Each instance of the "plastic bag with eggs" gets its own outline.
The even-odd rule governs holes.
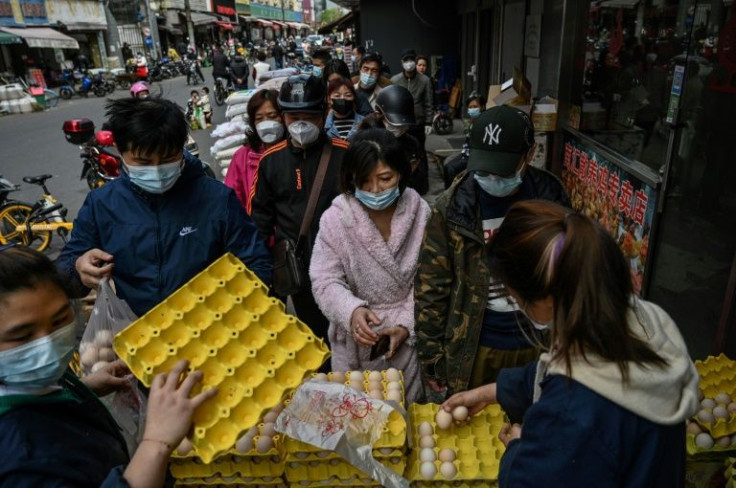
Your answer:
[[[84,374],[91,374],[117,359],[112,347],[115,335],[136,320],[136,316],[125,301],[117,297],[107,278],[101,281],[96,300],[79,347],[81,367]]]
[[[409,482],[398,474],[381,464],[373,458],[372,451],[373,445],[380,436],[391,412],[395,410],[389,403],[371,397],[363,392],[340,383],[329,383],[322,381],[309,381],[302,384],[295,392],[289,404],[276,421],[276,430],[292,438],[315,446],[321,449],[336,452],[352,465],[369,475],[383,486],[390,488],[409,488]]]

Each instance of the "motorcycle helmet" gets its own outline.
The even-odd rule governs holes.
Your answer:
[[[140,81],[133,84],[130,89],[131,96],[135,98],[147,98],[150,93],[150,89],[149,84],[143,81]]]
[[[387,122],[395,126],[407,126],[416,124],[414,109],[414,100],[409,90],[401,86],[395,85],[389,85],[380,91],[376,99],[376,107],[383,115]]]
[[[305,74],[291,76],[284,82],[279,93],[278,102],[279,106],[283,112],[315,112],[324,113],[326,109],[326,96],[325,87],[320,78]]]

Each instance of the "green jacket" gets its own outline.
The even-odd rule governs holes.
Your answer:
[[[484,314],[487,304],[491,276],[486,255],[488,247],[484,243],[480,208],[477,202],[477,184],[467,170],[463,175],[458,177],[450,188],[443,193],[436,202],[426,229],[415,280],[415,325],[418,358],[425,379],[434,379],[447,385],[449,394],[465,390],[470,379],[479,344]],[[524,177],[532,180],[536,198],[553,201],[569,207],[570,202],[560,181],[547,171],[529,167]]]

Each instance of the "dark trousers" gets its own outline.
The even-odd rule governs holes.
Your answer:
[[[408,132],[411,135],[416,139],[420,147],[420,159],[418,167],[411,174],[408,182],[408,186],[414,189],[421,195],[427,194],[428,188],[428,160],[425,148],[426,136],[424,129],[424,125],[419,124],[411,127]]]

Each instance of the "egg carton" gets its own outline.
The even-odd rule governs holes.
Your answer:
[[[720,393],[725,393],[730,396],[732,402],[736,402],[736,362],[722,354],[716,357],[710,356],[704,361],[696,361],[695,365],[700,375],[700,389],[705,398],[713,398]],[[731,412],[728,418],[718,418],[713,422],[706,422],[696,416],[694,420],[714,437],[721,437],[727,435],[736,434],[736,412]]]
[[[194,395],[203,389],[218,388],[218,395],[198,408],[193,418],[193,435],[190,439],[196,455],[206,463],[233,447],[240,436],[253,426],[291,390],[297,387],[308,374],[317,369],[329,356],[328,348],[305,324],[286,313],[282,302],[268,296],[266,286],[232,254],[228,253],[216,261],[158,305],[117,335],[114,342],[114,350],[144,385],[149,386],[155,374],[169,371],[181,358],[190,361],[189,371],[198,370],[203,373],[203,381],[193,390]]]
[[[694,364],[700,375],[702,384],[704,377],[707,377],[714,373],[722,373],[730,378],[736,378],[736,362],[723,354],[718,355],[720,356],[709,356],[704,360],[697,360]]]
[[[191,478],[184,480],[176,480],[174,486],[180,488],[213,488],[239,486],[246,486],[254,488],[287,488],[287,484],[283,478],[279,477],[268,477],[260,478],[231,476],[227,477],[215,476],[204,478]]]
[[[727,481],[725,487],[726,488],[736,488],[736,457],[728,457],[725,462],[726,467],[724,475]]]
[[[433,482],[449,483],[468,482],[490,483],[498,478],[501,458],[506,448],[497,436],[505,421],[504,413],[498,405],[490,405],[466,422],[459,425],[453,424],[447,429],[438,429],[435,423],[435,418],[440,406],[435,404],[418,405],[413,403],[409,409],[414,445],[410,458],[406,477],[412,482],[422,483]],[[421,473],[419,424],[426,422],[433,426],[434,452],[436,474],[430,479],[425,478]],[[448,480],[440,473],[439,451],[446,448],[452,449],[457,456],[453,462],[456,473],[454,477]]]
[[[331,477],[330,479],[315,481],[304,480],[296,482],[290,482],[289,485],[292,488],[320,488],[337,486],[342,487],[380,488],[382,487],[372,479],[363,475],[362,477],[356,476],[349,479],[340,479],[336,477]]]
[[[334,458],[329,460],[311,461],[286,461],[285,476],[290,483],[295,483],[305,481],[317,482],[336,478],[340,480],[361,479],[366,479],[367,474],[341,458]],[[402,476],[406,468],[407,461],[405,456],[391,458],[383,458],[379,460],[381,464]],[[376,483],[369,476],[370,483]]]
[[[707,455],[712,455],[718,457],[725,455],[725,453],[736,453],[736,444],[732,443],[732,445],[728,447],[722,447],[716,444],[711,449],[706,449],[698,446],[695,442],[695,435],[687,434],[686,437],[686,450],[688,454],[692,456]]]
[[[285,457],[286,462],[292,461],[297,462],[325,461],[337,458],[342,459],[342,457],[337,453],[333,451],[319,450],[321,451],[305,452],[287,453]],[[374,458],[379,460],[384,459],[398,457],[406,457],[405,451],[401,449],[385,448],[375,448],[372,452]]]
[[[259,453],[255,448],[249,453],[243,454],[231,449],[211,462],[205,464],[199,457],[172,458],[169,466],[173,477],[177,479],[196,478],[205,478],[218,475],[230,477],[234,476],[263,478],[264,477],[278,477],[284,474],[285,463],[282,451],[274,447],[265,453]],[[279,436],[275,436],[277,442]]]

